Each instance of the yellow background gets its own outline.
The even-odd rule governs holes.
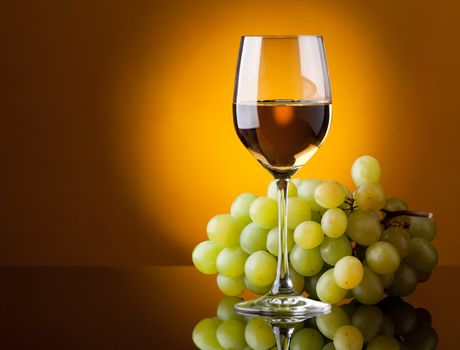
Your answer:
[[[231,109],[234,76],[240,35],[250,34],[320,34],[324,36],[333,94],[333,121],[328,138],[312,160],[296,175],[301,178],[337,179],[351,185],[350,168],[354,159],[361,154],[373,154],[383,166],[383,183],[389,195],[403,197],[412,209],[434,211],[440,231],[435,241],[443,265],[460,264],[458,222],[460,192],[458,86],[460,79],[460,49],[458,43],[458,7],[451,1],[223,1],[76,1],[11,2],[1,11],[0,102],[2,124],[0,130],[0,264],[189,264],[192,247],[206,238],[205,226],[211,215],[228,212],[234,196],[245,191],[263,195],[270,177],[241,145],[233,129]]]

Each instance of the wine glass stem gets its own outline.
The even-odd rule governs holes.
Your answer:
[[[289,268],[288,256],[287,233],[288,228],[287,225],[287,196],[290,179],[288,177],[284,178],[277,178],[276,180],[278,195],[278,258],[277,273],[271,293],[275,295],[280,294],[296,294],[290,277]]]
[[[273,326],[273,331],[275,334],[275,336],[277,344],[277,349],[280,350],[289,350],[290,343],[292,335],[294,331],[294,327],[287,327],[289,326],[284,327],[280,326]]]

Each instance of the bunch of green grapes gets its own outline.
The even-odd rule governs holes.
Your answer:
[[[407,296],[415,290],[417,283],[426,281],[437,263],[438,255],[431,242],[436,234],[435,221],[424,213],[409,211],[405,202],[398,198],[388,198],[380,182],[381,168],[377,160],[370,156],[361,156],[352,164],[351,175],[356,188],[353,193],[342,183],[331,180],[322,181],[315,179],[293,180],[288,188],[288,233],[287,242],[289,253],[290,271],[294,286],[299,293],[305,292],[311,298],[334,304],[348,298],[354,298],[362,304],[370,305],[378,303],[385,294],[402,297]],[[231,205],[230,214],[217,215],[210,220],[207,226],[208,240],[199,244],[192,253],[193,261],[198,270],[206,274],[217,274],[217,286],[227,296],[238,296],[247,289],[258,294],[268,293],[276,276],[278,245],[278,220],[276,183],[271,181],[266,196],[258,196],[248,193],[240,194]]]
[[[331,313],[307,320],[294,326],[294,333],[291,340],[290,349],[295,350],[361,350],[364,346],[368,350],[434,350],[438,342],[437,332],[432,327],[432,319],[430,313],[424,308],[415,308],[410,304],[397,297],[387,297],[375,305],[365,305],[355,300],[341,306],[333,306]],[[217,317],[203,319],[195,326],[192,336],[194,343],[199,349],[206,350],[232,349],[236,350],[247,349],[261,350],[276,349],[276,338],[269,323],[265,319],[256,317],[246,318],[235,313],[233,308],[235,304],[244,300],[237,297],[225,297],[219,304],[217,310]]]

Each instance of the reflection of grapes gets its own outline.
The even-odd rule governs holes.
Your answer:
[[[349,325],[345,325],[337,329],[335,333],[333,341],[334,345],[337,350],[361,350],[363,346],[363,338],[360,331],[356,327]]]
[[[249,320],[246,326],[245,331],[245,337],[248,345],[253,349],[257,350],[261,350],[268,349],[275,345],[276,340],[271,328],[267,322],[264,319],[255,317]]]
[[[216,333],[217,329],[221,322],[221,321],[215,318],[207,318],[200,321],[195,327],[193,331],[192,336],[193,341],[198,348],[203,350],[208,349],[219,349],[221,348],[217,340]]]
[[[217,328],[216,333],[216,337],[220,345],[225,349],[230,349],[241,350],[245,348],[247,344],[245,338],[245,323],[241,321],[230,319],[231,320],[222,321]]]
[[[374,305],[386,295],[406,296],[414,292],[417,284],[427,280],[438,261],[438,254],[431,243],[436,233],[436,223],[427,213],[409,211],[406,203],[398,197],[387,198],[380,182],[381,168],[377,160],[370,156],[361,156],[352,164],[352,180],[358,188],[352,193],[344,184],[331,180],[323,181],[316,179],[296,180],[291,183],[288,190],[288,224],[287,242],[292,279],[297,290],[303,289],[310,298],[332,303],[339,303],[344,298],[355,297],[361,304]],[[217,215],[210,220],[207,227],[208,241],[198,244],[192,253],[193,262],[199,271],[206,274],[218,273],[218,287],[224,294],[236,296],[248,289],[257,294],[268,293],[276,275],[278,248],[278,220],[276,183],[272,181],[265,196],[244,193],[238,196],[231,205],[230,214]],[[386,339],[376,341],[375,347]]]
[[[324,343],[324,339],[320,332],[314,329],[310,328],[304,328],[295,333],[291,341],[290,350],[303,350],[307,349],[312,350],[322,350]]]
[[[356,308],[353,313],[351,319],[351,324],[357,328],[358,328],[366,342],[374,338],[380,333],[383,326],[384,320],[384,316],[381,310],[376,306],[363,305]]]
[[[363,305],[355,300],[340,306],[333,306],[331,312],[306,321],[295,326],[290,346],[290,350],[360,350],[364,347],[368,350],[396,350],[400,349],[419,350],[433,350],[437,347],[438,337],[436,331],[431,326],[431,316],[427,309],[420,308],[416,309],[411,305],[397,297],[386,297],[376,305],[371,306]],[[263,350],[276,349],[276,338],[268,319],[258,317],[244,318],[233,311],[234,304],[240,302],[242,298],[230,297],[224,297],[217,307],[217,317],[202,319],[194,328],[192,337],[195,344],[199,349],[206,350],[239,349],[250,350]]]

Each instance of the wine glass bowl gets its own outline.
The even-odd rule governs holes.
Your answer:
[[[255,105],[248,103],[234,103],[235,127],[240,140],[260,163],[275,177],[282,177],[291,176],[307,162],[317,150],[327,133],[330,119],[330,104],[313,102],[304,100],[261,100]],[[244,123],[240,122],[237,118],[259,120],[256,128],[244,128]]]
[[[278,193],[278,213],[279,245],[277,274],[271,293],[258,299],[238,304],[234,307],[239,313],[277,317],[284,320],[291,319],[297,321],[301,318],[308,318],[330,310],[330,305],[314,301],[296,294],[290,279],[287,244],[287,193],[290,177],[310,159],[326,137],[331,121],[331,96],[327,65],[322,37],[311,35],[293,35],[289,36],[243,36],[241,40],[235,83],[233,106],[234,126],[239,138],[243,144],[262,166],[270,172],[276,181]]]
[[[327,67],[322,38],[318,36],[255,36],[243,37],[241,41],[239,60],[236,76],[233,105],[234,125],[240,140],[264,167],[274,174],[286,175],[290,176],[310,159],[326,136],[330,123],[331,98]]]

